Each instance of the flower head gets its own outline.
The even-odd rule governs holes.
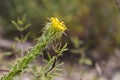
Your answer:
[[[59,31],[64,31],[68,28],[65,27],[64,22],[60,22],[58,18],[52,17],[50,19],[52,26],[53,27],[56,29],[61,30]]]

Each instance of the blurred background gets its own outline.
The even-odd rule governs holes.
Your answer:
[[[94,69],[96,70],[96,74],[102,76],[102,79],[99,79],[100,80],[120,80],[120,77],[119,78],[120,74],[119,69],[120,71],[120,62],[119,64],[120,56],[120,1],[118,0],[0,0],[0,35],[1,41],[0,43],[1,49],[0,51],[3,52],[10,51],[8,47],[7,46],[8,44],[14,42],[14,38],[15,36],[19,36],[19,33],[11,22],[13,20],[17,20],[18,17],[21,18],[25,15],[26,15],[26,23],[30,23],[31,25],[27,30],[23,31],[23,35],[24,35],[29,32],[31,32],[31,33],[28,38],[27,42],[31,44],[33,44],[35,39],[41,35],[42,28],[43,28],[45,24],[51,16],[53,16],[57,17],[64,22],[68,29],[66,32],[66,35],[63,36],[63,38],[62,42],[68,42],[68,49],[69,49],[61,58],[61,60],[66,62],[66,63],[70,64],[66,69],[68,70],[70,67],[70,72],[73,66],[74,70],[72,71],[76,71],[74,69],[79,69],[80,66],[87,66],[87,69],[92,70],[93,74],[87,74],[88,77],[89,75],[93,78],[95,74],[93,73],[95,73]],[[74,76],[68,75],[66,76],[71,78],[72,79],[68,79],[69,80],[79,80],[72,77]],[[86,79],[87,78],[84,79],[84,75],[86,77],[84,74],[83,78],[82,80],[89,80],[93,80],[92,78]],[[10,59],[13,56],[9,56]],[[61,79],[62,80],[67,80],[67,79]],[[98,79],[93,79],[96,80],[98,80]],[[89,73],[89,71],[86,72]]]

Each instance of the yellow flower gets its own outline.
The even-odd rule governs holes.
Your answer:
[[[52,24],[52,28],[53,27],[61,31],[65,31],[67,29],[64,24],[64,23],[59,21],[58,18],[52,17],[51,16],[50,20]]]

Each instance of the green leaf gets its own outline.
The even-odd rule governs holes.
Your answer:
[[[17,29],[18,30],[20,30],[20,28],[18,24],[14,21],[13,20],[11,21]]]
[[[26,42],[29,36],[30,36],[30,32],[28,32],[24,37],[22,41],[25,42]]]
[[[86,58],[85,60],[85,64],[90,65],[92,65],[92,61],[90,59]]]
[[[31,25],[32,24],[29,24],[25,25],[26,26],[22,29],[24,30],[28,29]]]
[[[19,17],[17,20],[17,23],[21,26],[25,23],[21,20],[20,19]]]
[[[49,52],[47,52],[47,55],[50,61],[51,57],[52,58]]]
[[[21,41],[18,37],[14,37],[14,38],[17,42],[21,43]]]

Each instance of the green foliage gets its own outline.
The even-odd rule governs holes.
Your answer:
[[[83,40],[85,40],[87,48],[90,50],[97,50],[100,55],[105,55],[103,56],[108,57],[108,53],[113,53],[114,48],[119,47],[120,45],[120,13],[118,8],[115,3],[115,0],[5,0],[0,2],[0,25],[2,25],[4,29],[3,32],[4,30],[5,37],[9,37],[9,38],[13,37],[14,33],[16,33],[16,28],[14,27],[12,27],[11,23],[9,21],[14,19],[18,16],[21,15],[26,14],[27,19],[26,21],[31,23],[32,24],[30,28],[29,29],[32,34],[30,35],[30,39],[35,39],[38,35],[39,37],[38,31],[39,33],[42,28],[43,24],[42,22],[45,20],[44,17],[55,16],[56,16],[64,20],[69,27],[69,29],[68,33],[73,36],[76,35]],[[24,23],[19,20],[15,22],[13,22],[17,27],[16,23],[22,24]],[[75,48],[79,46],[80,43],[75,42],[76,47]],[[16,40],[20,42],[18,38],[15,38]],[[118,1],[117,5],[119,6],[120,3]],[[20,30],[24,30],[25,28],[23,29],[18,29]],[[26,39],[27,38],[24,38],[24,42]]]
[[[35,68],[37,67],[34,68],[32,72],[33,72],[35,76],[35,80],[53,80],[54,77],[60,74],[57,72],[59,72],[63,69],[58,68],[64,63],[57,63],[58,58],[61,56],[62,56],[63,52],[67,50],[66,46],[67,48],[67,44],[65,44],[62,48],[61,46],[61,42],[58,47],[58,44],[56,44],[56,48],[53,48],[54,52],[58,55],[52,57],[52,55],[51,57],[49,52],[46,52],[49,54],[47,54],[49,58],[50,59],[44,61],[47,63],[45,66],[41,67],[42,66]]]
[[[83,48],[79,47],[84,43],[82,41],[77,38],[79,37],[72,37],[71,40],[74,46],[73,50],[72,48],[71,51],[72,53],[76,54],[80,54],[81,58],[79,60],[80,65],[81,64],[92,65],[92,61],[88,58],[86,57],[85,53],[86,47],[81,47]]]
[[[25,24],[26,21],[25,14],[22,19],[18,18],[17,21],[18,22],[12,21],[12,22],[18,31],[20,31],[21,37],[22,38],[15,37],[15,40],[21,43],[27,42],[26,41],[27,39],[30,34],[31,33],[26,34],[23,38],[23,31],[24,31],[30,27],[32,25],[30,24]]]
[[[31,34],[31,37],[36,37],[37,34],[38,36],[37,32],[39,32],[42,27],[41,25],[43,24],[42,21],[45,20],[44,17],[48,17],[53,16],[60,17],[58,18],[64,19],[65,22],[69,24],[70,24],[70,29],[73,26],[78,28],[82,26],[77,25],[79,24],[77,20],[77,17],[83,15],[88,14],[89,12],[89,6],[87,6],[87,1],[71,0],[67,0],[63,1],[59,0],[55,1],[57,0],[34,0],[36,1],[32,0],[23,0],[19,1],[13,0],[11,1],[4,1],[4,6],[5,4],[6,8],[4,11],[8,11],[8,15],[5,15],[10,17],[10,19],[13,19],[20,15],[26,14],[27,16],[27,21],[32,23],[32,28],[31,26],[30,31],[34,34]],[[14,29],[9,25],[4,27],[7,27],[6,35],[7,34],[11,33],[16,30]],[[4,18],[7,20],[5,17]]]
[[[29,35],[31,36],[29,37],[35,39],[37,35],[38,36],[37,32],[39,32],[42,27],[43,24],[42,21],[45,20],[44,17],[55,16],[60,17],[60,18],[65,20],[65,22],[69,25],[70,35],[80,35],[78,36],[84,38],[84,40],[87,40],[87,45],[89,48],[94,47],[98,47],[106,38],[111,40],[110,44],[109,44],[108,43],[106,48],[110,47],[114,47],[109,45],[113,43],[116,42],[115,46],[120,44],[119,33],[119,13],[114,1],[114,0],[109,1],[107,0],[102,0],[98,1],[94,0],[22,0],[18,1],[14,0],[11,1],[2,1],[0,4],[4,6],[5,7],[1,7],[3,11],[1,11],[1,15],[7,22],[11,19],[13,19],[20,15],[26,14],[27,16],[27,21],[32,23],[30,30],[33,34]],[[9,23],[8,26],[5,26],[6,35],[8,36],[10,33],[10,35],[14,34],[15,29],[13,29]],[[9,14],[4,14],[4,13],[8,13]],[[106,2],[107,4],[107,5],[105,4]],[[18,22],[21,23],[21,21]]]
[[[3,75],[0,79],[1,80],[13,80],[13,77],[18,75],[22,73],[20,72],[23,72],[28,66],[28,64],[32,62],[36,57],[36,56],[41,55],[42,55],[41,51],[45,49],[48,45],[58,38],[62,37],[61,36],[64,32],[64,30],[59,30],[59,25],[56,25],[56,27],[58,27],[58,28],[55,28],[54,28],[52,24],[54,23],[50,21],[51,22],[46,23],[42,36],[39,38],[38,42],[34,48],[30,51],[27,53],[28,54],[16,61],[16,62],[14,66],[12,66],[12,68],[8,74]],[[67,44],[66,43],[64,47],[60,49],[61,45],[57,48],[57,46],[54,48],[55,52],[56,50],[59,55],[50,59],[50,61],[48,61],[48,63],[43,70],[43,72],[46,71],[48,71],[43,74],[41,78],[44,80],[45,80],[45,75],[49,73],[54,67],[55,62],[56,64],[56,59],[60,56],[61,56],[63,52],[67,50],[66,48]],[[51,64],[53,63],[53,68],[49,69]],[[61,27],[63,27],[62,25]]]
[[[18,31],[20,34],[19,33],[20,37],[14,37],[15,40],[22,45],[25,43],[30,35],[30,32],[26,33],[28,34],[23,34],[25,30],[26,30],[32,25],[30,23],[26,24],[26,16],[24,15],[21,19],[19,18],[18,17],[17,21],[12,20],[12,24],[13,23],[15,27]],[[13,47],[15,51],[16,50],[15,52],[18,53],[18,54],[15,54],[17,58],[18,56],[21,57],[19,56],[23,57],[24,55],[24,48],[20,47],[22,48],[19,50],[17,50],[15,49],[15,46]],[[21,54],[19,54],[19,53],[20,53]]]

